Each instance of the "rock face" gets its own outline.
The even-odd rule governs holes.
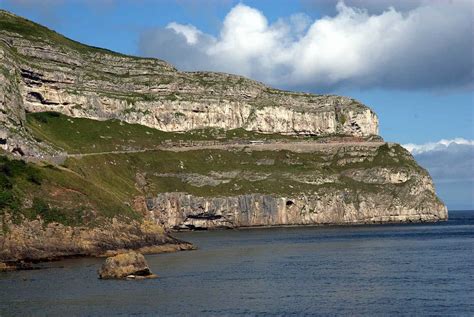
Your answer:
[[[119,254],[115,256],[107,258],[98,273],[100,279],[123,279],[127,278],[131,279],[140,278],[153,278],[158,277],[152,273],[143,255],[139,253],[131,251],[127,253]]]
[[[27,221],[17,224],[4,219],[4,224],[7,228],[6,232],[0,234],[0,262],[14,263],[22,260],[33,261],[51,260],[71,256],[99,256],[117,253],[121,250],[135,249],[145,253],[155,253],[182,250],[189,250],[193,248],[191,244],[172,238],[165,233],[162,227],[150,222],[134,222],[126,223],[115,220],[96,228],[76,227],[65,226],[57,223],[51,223],[46,225],[40,220]]]
[[[204,72],[181,72],[162,60],[127,56],[77,43],[41,26],[0,10],[0,145],[4,150],[41,160],[46,156],[60,157],[69,178],[76,177],[81,181],[89,181],[123,205],[167,228],[209,229],[222,227],[434,221],[447,219],[447,209],[436,195],[430,175],[417,164],[409,153],[398,145],[386,143],[378,136],[378,118],[372,110],[351,98],[290,92],[274,89],[252,80],[228,74]],[[19,226],[12,224],[8,234],[1,237],[0,259],[44,258],[74,254],[101,254],[109,250],[151,247],[165,242],[166,236],[135,229],[123,223],[118,227],[88,229],[76,227],[44,226],[38,219]],[[74,148],[75,137],[63,142],[52,133],[42,138],[42,127],[49,120],[25,127],[26,112],[56,111],[69,116],[99,120],[91,124],[112,130],[104,120],[119,119],[121,124],[134,123],[169,132],[182,132],[190,141],[189,146],[172,149],[164,144],[149,144],[147,149],[132,146],[136,141],[129,138],[131,130],[119,136],[128,142],[124,151],[105,150],[95,146],[85,154],[82,147]],[[193,144],[193,132],[206,134],[209,128],[238,129],[236,136],[225,144],[215,135],[208,139],[213,145]],[[242,130],[255,132],[256,139],[239,140]],[[59,148],[77,150],[75,156],[54,152]],[[87,195],[78,187],[75,192],[87,206]],[[281,143],[274,138],[276,134],[293,135]],[[52,202],[59,199],[56,191],[50,194]],[[37,138],[33,138],[34,129],[41,130]],[[309,138],[300,143],[302,136],[318,136]],[[258,133],[275,135],[262,137]],[[106,138],[100,134],[91,138]],[[59,192],[67,190],[61,184]]]
[[[319,135],[340,134],[366,136],[378,134],[378,118],[372,110],[351,98],[288,92],[270,88],[258,82],[238,76],[219,73],[201,72],[180,72],[162,60],[125,56],[105,50],[89,47],[67,39],[41,26],[4,11],[0,11],[1,22],[0,29],[0,120],[10,150],[20,142],[31,142],[26,147],[28,151],[40,146],[29,139],[22,128],[26,112],[55,111],[71,116],[102,120],[114,118],[127,122],[140,124],[165,131],[184,131],[213,127],[227,129],[243,128],[247,130],[268,133]]]
[[[335,224],[359,224],[397,222],[419,222],[447,220],[447,208],[436,196],[431,178],[427,172],[418,166],[411,155],[399,145],[382,143],[378,145],[330,145],[305,149],[306,153],[301,152],[302,145],[299,153],[289,152],[279,158],[275,155],[273,161],[264,157],[264,153],[253,153],[259,158],[255,163],[234,151],[235,158],[243,163],[242,169],[231,172],[219,172],[216,167],[207,175],[201,175],[201,182],[196,182],[198,175],[181,173],[180,179],[197,188],[205,183],[211,189],[230,188],[225,195],[199,195],[197,190],[192,193],[161,193],[146,200],[146,206],[155,219],[166,227],[177,229],[199,229],[286,225]],[[231,194],[238,186],[257,186],[263,182],[268,182],[257,193],[245,192],[238,194]],[[251,171],[258,167],[260,173]]]
[[[393,195],[357,195],[361,202],[357,204],[351,201],[355,198],[355,193],[327,191],[314,194],[310,196],[303,194],[298,196],[284,197],[273,195],[254,194],[229,197],[198,197],[183,193],[167,193],[148,200],[153,212],[158,221],[173,229],[189,229],[194,230],[224,228],[291,225],[358,224],[418,222],[433,222],[447,219],[447,211],[442,203],[434,201],[430,204],[425,204],[421,207],[416,206],[419,200],[393,206],[394,200]]]

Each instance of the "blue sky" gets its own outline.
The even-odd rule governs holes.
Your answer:
[[[426,144],[458,138],[474,140],[473,47],[473,5],[471,0],[438,1],[434,0],[347,0],[343,3],[327,0],[234,1],[230,0],[164,0],[160,1],[142,0],[0,0],[0,7],[47,26],[77,41],[127,54],[160,57],[185,70],[195,69],[225,71],[245,75],[280,88],[351,96],[372,107],[379,114],[381,135],[387,140],[404,144],[411,143],[425,150]],[[472,165],[468,165],[466,173],[469,177],[447,185],[442,175],[434,180],[443,192],[442,197],[451,208],[474,208],[474,173]],[[422,164],[429,169],[437,164],[436,155],[428,156],[425,151]],[[472,159],[472,146],[466,145],[466,153],[452,160],[466,161]],[[434,151],[450,151],[449,146],[442,145]],[[455,166],[461,162],[452,161],[450,165]]]

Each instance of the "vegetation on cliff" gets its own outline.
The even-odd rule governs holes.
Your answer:
[[[28,114],[28,127],[36,137],[70,153],[97,153],[97,155],[71,156],[63,164],[67,169],[78,173],[95,185],[105,189],[124,201],[131,202],[137,196],[153,196],[159,193],[181,191],[200,196],[224,196],[257,193],[281,195],[290,195],[303,192],[314,192],[321,188],[332,188],[337,191],[346,188],[361,191],[394,191],[405,184],[364,183],[347,176],[346,171],[382,168],[392,169],[398,172],[428,174],[419,168],[409,153],[400,146],[375,143],[372,147],[358,147],[357,143],[341,147],[321,144],[321,149],[304,153],[300,153],[286,149],[264,150],[251,150],[245,143],[264,138],[271,142],[280,139],[287,144],[300,139],[293,137],[274,135],[265,135],[239,130],[235,131],[203,130],[184,133],[172,133],[159,131],[145,127],[116,121],[98,121],[49,113]],[[208,149],[197,146],[186,151],[176,151],[168,150],[164,147],[157,149],[166,139],[176,142],[216,140],[216,135],[220,136],[219,141],[224,142],[224,146],[217,149]],[[224,141],[244,141],[244,145],[236,148]],[[146,147],[149,151],[141,152]]]
[[[1,20],[0,29],[0,93],[4,94],[4,101],[1,105],[0,120],[6,129],[0,128],[0,133],[7,134],[7,144],[9,148],[21,143],[26,143],[25,150],[34,155],[48,151],[32,141],[22,127],[27,112],[55,111],[75,117],[105,120],[114,119],[118,121],[138,124],[163,131],[188,132],[194,130],[194,135],[221,134],[237,138],[245,136],[244,130],[269,134],[319,135],[346,134],[364,136],[376,135],[378,131],[378,121],[376,115],[369,108],[353,99],[345,97],[292,92],[275,89],[258,82],[239,76],[228,74],[208,72],[181,72],[162,60],[127,56],[84,45],[66,38],[42,26],[4,11],[0,11]],[[231,134],[223,131],[236,130]]]
[[[118,120],[99,121],[85,118],[72,118],[56,112],[27,113],[27,126],[32,135],[39,141],[49,143],[55,146],[58,150],[65,151],[71,154],[79,153],[92,153],[125,150],[130,149],[152,149],[164,144],[176,144],[197,141],[235,142],[257,140],[315,140],[319,137],[306,137],[288,136],[277,134],[262,134],[242,129],[225,130],[216,128],[198,129],[183,133],[169,132],[162,131],[137,124],[128,124]]]
[[[113,193],[105,191],[78,173],[60,167],[47,164],[37,164],[27,163],[21,160],[10,158],[6,156],[0,156],[0,215],[4,221],[7,214],[15,223],[19,223],[26,218],[32,220],[40,217],[45,223],[54,222],[72,226],[85,225],[92,226],[100,224],[105,218],[111,218],[115,217],[133,219],[139,219],[141,215],[133,211],[131,207],[118,200]]]
[[[373,219],[384,221],[430,221],[446,218],[446,209],[436,196],[430,177],[400,145],[385,143],[378,135],[377,115],[365,105],[346,97],[288,92],[271,88],[252,80],[230,74],[199,72],[180,72],[162,60],[131,57],[84,45],[68,39],[46,28],[0,10],[0,142],[6,153],[0,153],[0,215],[2,226],[0,243],[3,247],[0,259],[21,259],[32,254],[37,259],[74,254],[98,254],[112,249],[149,247],[163,243],[181,244],[170,238],[159,224],[171,223],[164,218],[202,220],[202,215],[188,214],[179,208],[180,200],[171,196],[188,196],[190,213],[203,213],[205,217],[222,219],[223,215],[210,215],[208,206],[217,205],[220,213],[228,212],[226,203],[247,195],[241,202],[254,205],[245,210],[234,210],[237,214],[252,209],[256,218],[270,218],[270,211],[278,214],[272,225],[285,223],[288,215],[297,223],[318,223],[322,218],[308,217],[308,213],[318,214],[332,203],[331,212],[324,217],[324,223],[358,222]],[[283,203],[283,208],[276,208],[278,201]]]
[[[401,200],[406,196],[411,183],[428,174],[418,166],[409,153],[400,146],[374,142],[372,146],[360,146],[355,143],[344,146],[321,143],[311,151],[299,151],[296,138],[273,135],[260,135],[245,131],[226,131],[212,130],[187,133],[170,133],[116,121],[99,121],[81,118],[73,118],[55,113],[37,113],[28,115],[28,128],[37,139],[69,153],[85,153],[68,157],[60,167],[47,164],[30,164],[2,157],[2,193],[1,210],[30,219],[40,216],[47,222],[54,220],[69,225],[93,225],[99,219],[117,217],[136,219],[142,217],[145,209],[144,198],[168,192],[183,192],[202,197],[223,197],[258,193],[287,197],[305,193],[310,194],[323,191],[348,192],[347,199],[356,200],[360,194],[392,193]],[[216,139],[216,135],[220,135],[223,146],[215,149],[195,147],[178,151],[165,147],[155,149],[170,140],[174,142],[201,141]],[[275,146],[274,150],[265,149],[253,150],[249,142],[264,137],[270,140],[269,147]],[[380,170],[384,170],[386,174],[403,174],[399,183],[380,179]],[[354,171],[364,172],[365,177],[355,177]],[[240,147],[234,146],[233,140],[239,140]],[[431,197],[435,197],[433,192],[426,192]],[[282,144],[283,148],[278,149],[277,144]],[[279,138],[284,142],[274,143]],[[150,149],[142,153],[143,148]]]
[[[225,196],[257,193],[287,196],[305,192],[310,193],[326,188],[366,192],[382,192],[393,191],[396,196],[402,196],[402,188],[410,181],[409,177],[401,183],[371,182],[352,177],[350,172],[355,170],[368,171],[381,168],[398,173],[428,175],[416,163],[408,152],[398,145],[376,143],[372,146],[358,147],[357,143],[345,146],[335,146],[320,144],[320,149],[300,153],[285,148],[272,150],[253,150],[244,144],[264,138],[270,141],[281,140],[285,144],[290,144],[298,139],[289,136],[263,135],[242,130],[226,131],[213,129],[179,133],[164,132],[141,126],[115,121],[99,121],[81,118],[73,118],[49,112],[29,114],[27,127],[37,139],[72,154],[80,153],[93,155],[69,156],[61,166],[27,164],[21,161],[2,159],[3,168],[8,171],[13,169],[12,176],[5,174],[2,184],[6,189],[2,206],[31,218],[42,213],[46,215],[58,213],[57,218],[64,218],[63,222],[82,223],[84,218],[95,219],[99,216],[115,216],[140,217],[130,206],[137,197],[152,197],[164,192],[185,192],[198,196]],[[215,149],[195,147],[185,151],[166,150],[166,141],[181,142],[217,140],[224,143],[223,147]],[[239,147],[232,147],[232,140],[245,143]],[[20,199],[27,200],[27,209]]]

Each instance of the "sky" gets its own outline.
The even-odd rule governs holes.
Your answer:
[[[450,209],[474,209],[474,0],[312,0],[160,0],[0,0],[0,7],[44,25],[77,41],[127,54],[161,58],[173,64],[180,70],[210,70],[241,74],[278,88],[316,93],[338,94],[353,97],[369,106],[379,115],[380,133],[385,140],[403,144],[409,149],[421,165],[428,169],[433,177],[438,193]]]

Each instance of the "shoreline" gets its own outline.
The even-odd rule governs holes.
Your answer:
[[[269,225],[240,226],[234,227],[212,227],[208,228],[188,229],[170,229],[170,233],[195,232],[217,231],[232,230],[243,230],[262,229],[285,228],[298,228],[302,227],[306,228],[317,227],[346,227],[377,226],[401,225],[420,224],[430,224],[445,222],[449,220],[449,216],[443,219],[423,220],[389,221],[359,222],[335,223],[327,223],[295,224]]]
[[[132,250],[147,254],[156,253],[161,253],[196,249],[191,243],[176,238],[172,236],[160,226],[148,220],[124,222],[115,218],[104,221],[102,225],[97,227],[71,226],[64,225],[56,222],[46,223],[40,219],[32,220],[23,219],[20,223],[16,224],[11,221],[4,222],[6,230],[0,235],[0,271],[16,269],[27,269],[36,263],[52,261],[73,257],[106,257]]]
[[[132,250],[146,255],[168,253],[182,251],[188,251],[197,250],[198,247],[189,242],[174,237],[169,234],[170,242],[162,244],[143,246],[136,248],[121,248],[105,250],[101,252],[81,253],[35,258],[26,258],[14,260],[0,260],[0,272],[4,272],[22,270],[29,270],[42,269],[33,265],[37,264],[60,261],[65,259],[84,258],[88,257],[95,258],[102,258],[112,256]],[[218,227],[202,229],[185,229],[175,230],[171,229],[168,233],[180,233],[199,232],[220,231],[233,230],[233,231],[266,230],[285,228],[315,228],[330,227],[334,228],[341,227],[384,226],[399,225],[422,224],[434,224],[448,221],[448,217],[445,219],[414,220],[400,221],[374,221],[343,223],[305,224],[269,225],[256,226],[226,227]]]
[[[97,254],[75,254],[58,256],[36,259],[27,259],[8,261],[0,261],[0,272],[6,272],[24,270],[35,270],[42,269],[42,267],[34,266],[36,265],[45,263],[56,262],[69,259],[90,258],[104,258],[131,251],[135,251],[147,255],[169,253],[181,251],[192,251],[198,248],[191,243],[176,239],[181,242],[177,244],[168,243],[163,245],[147,246],[136,249],[126,249],[108,250],[103,253]]]

